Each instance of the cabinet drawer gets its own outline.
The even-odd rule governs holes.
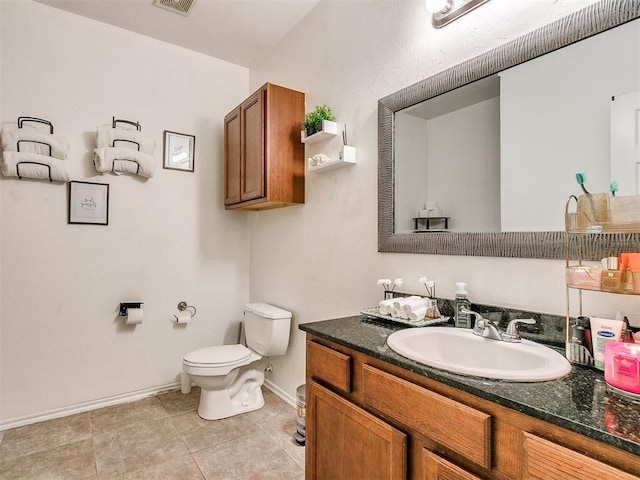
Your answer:
[[[426,449],[423,449],[422,454],[422,467],[423,473],[422,480],[481,480],[480,478],[470,473],[456,465],[446,460],[432,452]]]
[[[586,456],[524,431],[524,445],[525,479],[554,480],[598,480],[605,479],[628,480],[639,480],[636,476],[629,474]]]
[[[351,357],[312,341],[307,341],[307,359],[306,357],[307,370],[312,377],[322,381],[346,393],[351,393]]]
[[[486,468],[491,468],[491,416],[378,369],[368,365],[363,365],[363,385],[364,403],[406,426],[416,430],[443,446]]]

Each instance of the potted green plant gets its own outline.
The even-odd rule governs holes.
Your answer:
[[[307,137],[308,136],[322,130],[322,120],[335,121],[335,116],[329,107],[325,105],[317,105],[313,111],[306,114],[304,118],[303,127],[305,129]]]
[[[304,118],[303,124],[303,128],[305,131],[307,136],[313,135],[316,131],[316,126],[318,123],[317,114],[314,109],[314,111],[307,113]],[[321,119],[320,122],[321,125]]]

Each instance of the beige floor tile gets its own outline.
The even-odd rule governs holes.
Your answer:
[[[99,435],[108,432],[130,427],[134,422],[151,420],[168,416],[160,400],[156,397],[152,397],[137,401],[108,407],[97,410],[91,411],[91,422],[93,435]]]
[[[166,462],[145,469],[135,473],[117,477],[118,480],[154,480],[158,479],[167,480],[203,480],[204,478],[197,465],[190,455],[186,455],[172,459]]]
[[[263,389],[265,401],[264,407],[258,410],[246,413],[247,417],[253,422],[261,428],[268,428],[285,423],[296,417],[296,410],[272,393]]]
[[[91,428],[89,412],[70,416],[20,427],[6,431],[0,444],[0,458],[7,459],[51,449],[59,446],[91,438]]]
[[[91,440],[84,440],[64,445],[49,450],[11,459],[0,459],[0,479],[5,480],[61,480],[96,479],[96,470]]]
[[[93,445],[95,453],[97,471],[99,479],[115,477],[119,475],[134,473],[146,468],[162,463],[169,459],[182,456],[189,453],[186,446],[169,417],[143,422],[137,422],[131,427],[98,435],[93,438]]]
[[[230,442],[194,453],[193,457],[207,480],[286,480],[298,477],[304,472],[284,451],[275,444],[271,435],[265,431],[261,431]]]
[[[172,417],[172,420],[178,431],[182,436],[190,451],[193,452],[224,443],[258,431],[259,427],[248,419],[245,415],[238,415],[231,417],[218,420],[203,420],[196,411]]]
[[[293,420],[264,430],[272,437],[274,443],[280,447],[285,453],[291,457],[300,468],[304,469],[305,465],[305,447],[297,444],[293,438],[293,434],[296,430],[296,420]]]
[[[200,387],[193,387],[189,394],[183,394],[179,391],[171,392],[166,394],[158,395],[158,398],[169,415],[176,415],[197,410],[199,404],[200,394]]]

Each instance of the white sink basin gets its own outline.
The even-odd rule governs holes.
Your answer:
[[[568,374],[571,370],[571,365],[565,357],[552,349],[537,343],[525,340],[518,343],[512,343],[484,338],[473,334],[472,330],[448,327],[423,327],[403,329],[392,334],[387,339],[388,346],[398,354],[423,364],[459,374],[519,382],[534,382],[558,379]]]

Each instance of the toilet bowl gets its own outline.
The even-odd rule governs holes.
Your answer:
[[[183,358],[182,372],[182,393],[189,393],[191,381],[201,388],[201,393],[198,411],[199,416],[208,420],[220,419],[262,408],[264,401],[261,388],[265,380],[263,358],[269,355],[281,355],[285,353],[288,344],[291,319],[291,313],[274,306],[263,303],[246,304],[244,312],[245,318],[244,323],[247,346],[238,344],[205,347],[185,354]]]

